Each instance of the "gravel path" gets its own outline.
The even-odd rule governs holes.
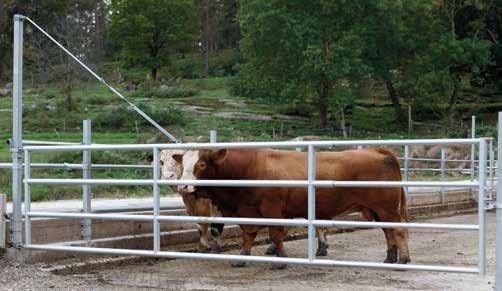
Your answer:
[[[3,266],[0,270],[0,290],[200,290],[289,290],[293,289],[312,290],[483,290],[492,290],[494,283],[493,273],[495,248],[494,236],[495,230],[495,215],[491,212],[488,216],[488,275],[483,277],[478,275],[424,272],[414,271],[393,271],[372,269],[321,267],[290,266],[285,270],[271,270],[269,265],[251,264],[243,268],[231,268],[227,262],[184,260],[169,260],[151,261],[72,275],[55,275],[43,270],[43,265],[21,266],[0,260]],[[413,263],[422,264],[447,264],[457,266],[475,266],[477,262],[477,232],[425,230],[415,230],[410,232],[410,249]],[[382,261],[385,253],[385,243],[382,230],[363,230],[355,232],[338,234],[330,237],[331,245],[329,259]],[[306,240],[285,243],[290,257],[304,257],[306,253]],[[429,220],[429,222],[448,223],[476,223],[476,214]],[[265,246],[255,247],[254,254],[263,254]]]

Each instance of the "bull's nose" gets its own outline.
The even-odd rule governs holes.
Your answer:
[[[189,192],[189,187],[186,185],[179,185],[177,188],[178,192],[181,193],[189,193],[190,191]]]

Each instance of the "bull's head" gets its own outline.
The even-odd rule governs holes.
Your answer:
[[[183,156],[185,150],[162,150],[159,157],[161,168],[161,179],[170,179],[168,180],[178,179],[181,177],[183,169],[181,164],[176,161],[173,157],[175,155],[179,155]],[[153,161],[153,155],[149,155],[147,159],[151,164]]]
[[[216,168],[223,163],[227,154],[227,149],[222,149],[220,150],[187,150],[184,155],[173,155],[173,159],[182,164],[183,172],[180,179],[185,180],[206,180],[215,179]],[[188,194],[196,191],[196,187],[189,185],[180,185],[178,188],[178,192]]]

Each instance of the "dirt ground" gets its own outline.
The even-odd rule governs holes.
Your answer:
[[[294,288],[304,290],[488,290],[492,290],[494,285],[495,227],[495,213],[490,213],[487,218],[488,224],[488,275],[484,276],[467,274],[438,273],[418,271],[395,271],[358,268],[291,266],[284,270],[271,270],[268,264],[250,264],[243,268],[231,268],[228,262],[189,260],[162,260],[92,271],[73,275],[56,275],[42,270],[45,265],[20,266],[0,260],[4,268],[0,267],[0,290],[196,290],[290,290]],[[424,230],[413,230],[410,234],[410,248],[412,262],[418,264],[465,266],[475,267],[477,263],[477,232]],[[382,230],[375,229],[333,235],[328,238],[331,244],[329,258],[366,261],[383,261],[385,254],[385,242]],[[285,243],[290,257],[306,257],[306,240]],[[429,220],[429,222],[446,223],[476,223],[476,214]],[[254,247],[254,254],[263,255],[266,246]]]

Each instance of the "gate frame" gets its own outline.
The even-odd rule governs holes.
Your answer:
[[[17,248],[75,251],[99,253],[116,253],[136,255],[187,258],[199,258],[264,262],[276,262],[296,264],[374,267],[394,269],[410,269],[464,272],[486,274],[485,192],[486,180],[486,139],[474,139],[440,140],[440,144],[447,144],[445,141],[475,144],[479,142],[479,181],[469,183],[441,182],[413,182],[337,181],[315,181],[315,148],[343,144],[339,142],[299,142],[290,144],[284,143],[254,143],[258,147],[308,147],[308,181],[250,181],[244,182],[219,180],[207,181],[193,181],[183,180],[171,181],[159,180],[159,150],[171,148],[211,148],[244,147],[253,143],[215,144],[181,145],[130,145],[130,149],[153,149],[155,163],[153,180],[136,181],[143,185],[152,185],[154,197],[153,202],[154,216],[134,216],[134,220],[154,220],[154,251],[144,251],[100,249],[85,247],[65,247],[53,245],[45,245],[39,246],[31,244],[31,236],[30,217],[70,217],[88,220],[93,218],[108,219],[133,219],[129,216],[84,213],[72,214],[30,212],[30,185],[45,182],[58,184],[67,183],[71,180],[58,179],[30,179],[30,151],[44,150],[79,150],[88,151],[100,149],[100,145],[43,146],[45,147],[29,146],[23,147],[22,132],[22,119],[23,95],[22,91],[23,73],[23,19],[27,19],[36,26],[34,22],[22,15],[14,15],[13,102],[13,123],[11,151],[12,157],[12,180],[13,212],[11,218],[11,229],[12,247]],[[478,226],[468,225],[457,227],[443,225],[443,228],[450,229],[479,230],[478,250],[479,262],[478,268],[453,268],[437,266],[406,265],[326,260],[315,260],[314,249],[315,227],[326,226],[377,227],[393,227],[428,228],[442,225],[436,224],[356,222],[330,221],[315,220],[315,187],[355,186],[360,187],[389,187],[436,186],[445,187],[459,185],[470,187],[478,187]],[[280,219],[257,219],[190,217],[172,217],[159,215],[159,185],[179,185],[181,184],[213,186],[217,185],[240,186],[261,186],[267,185],[297,187],[308,187],[308,202],[309,214],[308,221]],[[228,255],[191,254],[160,251],[159,221],[210,222],[273,225],[288,225],[307,226],[309,235],[308,259],[276,258],[251,256],[247,257]],[[403,145],[432,143],[437,144],[438,140],[404,140],[402,141],[351,141],[344,144],[356,145],[399,144]],[[23,149],[25,161],[25,177],[24,181],[25,191],[25,240],[23,244],[22,236],[22,216],[21,203],[23,180]],[[120,180],[103,181],[83,178],[85,179],[73,179],[72,183],[85,186],[97,184],[121,184]],[[121,97],[118,92],[62,47],[68,53],[100,81]],[[103,149],[120,149],[120,146],[102,146]],[[497,210],[501,208],[497,202]],[[499,142],[499,157],[501,155]],[[498,190],[497,196],[502,195]],[[500,242],[498,248],[502,247]],[[41,30],[50,38],[48,34]]]

